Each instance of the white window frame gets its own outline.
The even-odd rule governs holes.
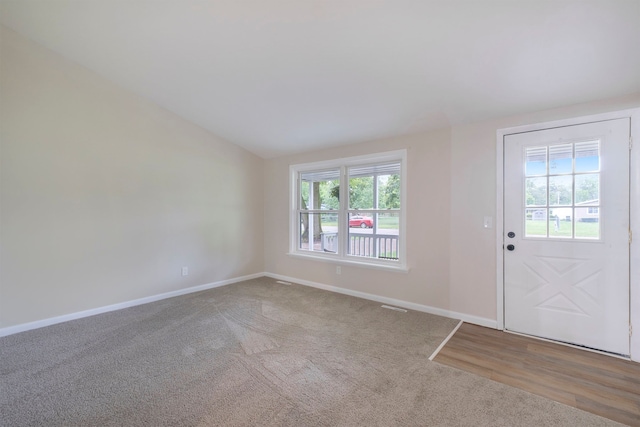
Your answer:
[[[289,251],[288,255],[301,258],[346,265],[352,265],[398,271],[408,272],[407,264],[406,241],[406,203],[407,172],[406,149],[387,152],[309,163],[290,165],[290,184]],[[325,253],[300,249],[298,244],[300,236],[300,227],[298,215],[299,185],[299,177],[300,173],[313,171],[339,168],[341,195],[349,185],[347,173],[349,167],[370,165],[391,162],[400,162],[400,209],[393,211],[399,214],[399,231],[398,238],[399,256],[397,260],[392,260],[348,255],[346,250],[342,250],[337,253]],[[338,215],[341,219],[338,223],[338,231],[339,247],[346,249],[348,245],[349,231],[347,218],[349,212],[348,197],[340,197]]]

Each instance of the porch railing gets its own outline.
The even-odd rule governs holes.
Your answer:
[[[398,259],[398,254],[399,248],[397,235],[379,234],[349,233],[349,255],[385,259]],[[321,250],[325,252],[337,252],[338,248],[338,244],[337,233],[322,233],[321,244]]]

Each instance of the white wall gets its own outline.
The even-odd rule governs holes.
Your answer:
[[[8,29],[2,27],[0,54],[0,160],[0,328],[82,311],[263,271],[263,161],[259,157],[220,139],[173,114],[123,90],[95,74],[31,42]],[[181,278],[180,267],[189,266],[189,275]]]

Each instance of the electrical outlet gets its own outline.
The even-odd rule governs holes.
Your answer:
[[[341,266],[336,266],[336,273],[337,275],[341,275]]]
[[[181,272],[182,276],[188,276],[188,268],[189,267],[185,266],[183,268],[182,266]]]

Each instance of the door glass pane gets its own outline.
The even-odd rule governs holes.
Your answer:
[[[599,179],[599,174],[585,174],[583,175],[575,175],[575,205],[599,205],[599,190],[600,186]]]
[[[525,202],[526,206],[547,206],[547,177],[537,177],[535,178],[526,178],[526,183]]]
[[[573,233],[571,217],[572,208],[558,208],[556,209],[551,209],[549,216],[549,237],[562,238],[571,238]]]
[[[572,194],[573,176],[569,175],[563,176],[553,176],[549,177],[549,206],[571,206],[572,202]]]
[[[596,172],[600,170],[600,165],[599,148],[600,144],[599,141],[587,141],[589,142],[575,143],[575,172]]]
[[[600,140],[592,140],[583,142],[525,148],[525,237],[533,237],[599,239],[601,231],[600,226]]]
[[[536,209],[525,209],[525,237],[547,237],[547,208],[538,208]]]
[[[600,207],[580,207],[575,209],[575,238],[592,239],[600,239]]]
[[[526,148],[525,157],[525,176],[532,176],[547,175],[547,147],[532,147],[530,148]]]
[[[564,174],[573,172],[572,162],[573,160],[573,144],[565,144],[561,145],[549,146],[549,174]]]

